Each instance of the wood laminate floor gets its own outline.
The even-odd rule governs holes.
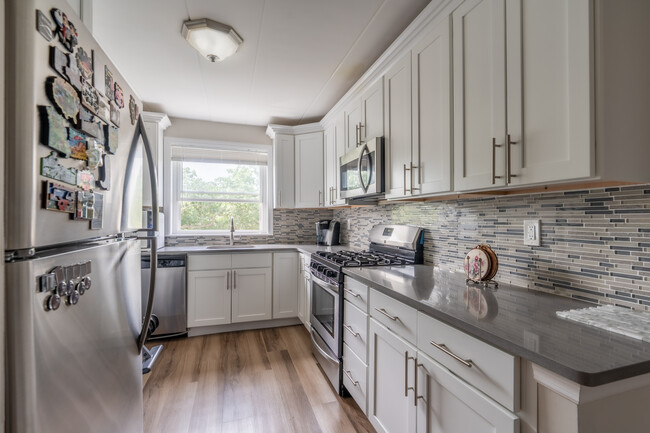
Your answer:
[[[163,341],[164,349],[152,372],[145,376],[144,397],[144,420],[146,433],[208,433],[217,432],[250,433],[367,432],[376,432],[351,397],[342,399],[335,393],[311,354],[309,334],[302,325],[288,327],[235,332]]]

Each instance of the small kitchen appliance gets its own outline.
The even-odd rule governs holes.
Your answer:
[[[340,196],[345,199],[347,203],[359,203],[376,201],[382,197],[385,191],[384,176],[384,137],[376,137],[351,150],[339,158],[340,176]]]
[[[407,225],[382,225],[373,226],[369,235],[370,245],[367,251],[347,251],[331,252],[319,251],[311,255],[310,270],[312,275],[311,284],[311,314],[310,318],[311,328],[312,351],[323,371],[339,394],[344,396],[345,392],[342,380],[343,325],[344,291],[344,276],[343,271],[344,267],[393,266],[423,263],[423,233],[421,228]]]
[[[317,244],[331,246],[340,244],[340,222],[333,220],[322,220],[316,223],[316,230]]]

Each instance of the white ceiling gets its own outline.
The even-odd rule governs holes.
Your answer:
[[[232,123],[262,125],[273,123],[295,125],[320,120],[427,4],[428,0],[117,0],[93,0],[93,31],[96,38],[131,85],[150,109],[166,112],[169,116]],[[182,37],[180,31],[183,20],[208,18],[233,26],[245,42],[236,54],[222,62],[212,63],[200,56]]]

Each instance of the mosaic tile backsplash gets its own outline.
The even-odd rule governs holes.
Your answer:
[[[499,271],[495,279],[534,289],[603,304],[614,304],[638,310],[650,310],[650,185],[578,191],[443,201],[399,203],[357,208],[343,208],[334,211],[334,218],[342,221],[342,242],[354,248],[366,248],[368,233],[372,226],[379,223],[417,224],[425,229],[424,243],[425,263],[445,269],[462,272],[464,255],[478,243],[488,243],[499,257]],[[523,219],[541,219],[541,247],[532,247],[523,245]]]
[[[316,244],[315,223],[322,219],[332,219],[334,213],[329,209],[274,209],[273,214],[273,235],[269,236],[240,236],[235,231],[235,241],[239,244]],[[166,237],[165,246],[193,246],[216,245],[228,245],[230,236],[183,236],[181,237]]]

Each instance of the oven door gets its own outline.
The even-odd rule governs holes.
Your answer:
[[[340,315],[340,303],[338,287],[322,280],[312,274],[311,283],[311,313],[310,322],[312,327],[331,351],[335,358],[341,358],[342,347],[340,339],[340,330],[341,326]]]

